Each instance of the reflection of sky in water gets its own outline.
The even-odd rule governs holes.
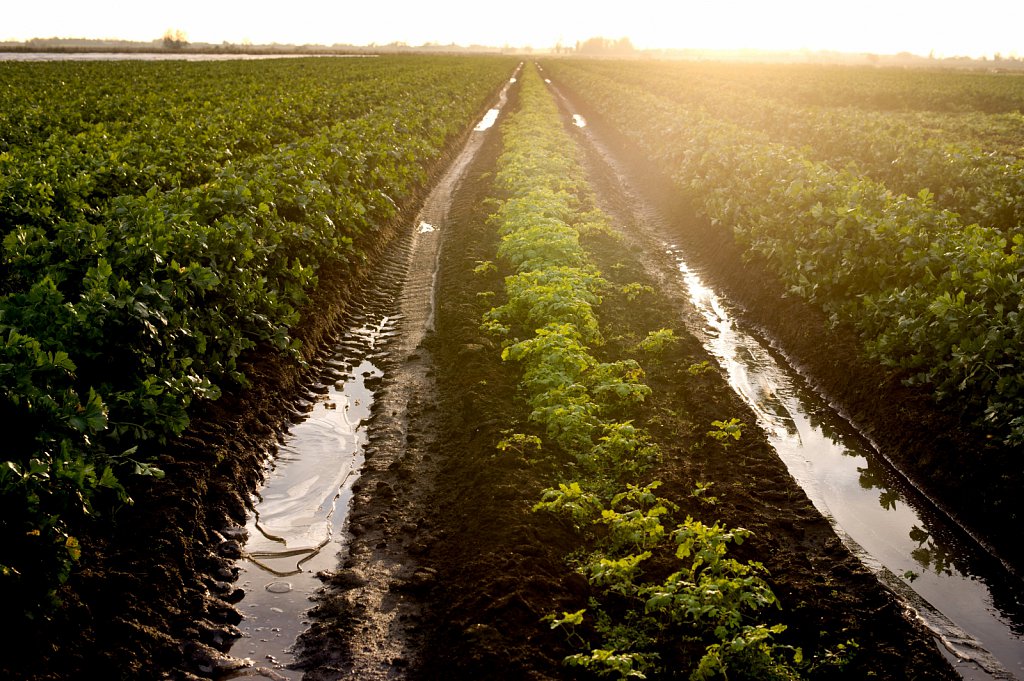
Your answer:
[[[320,394],[303,420],[289,428],[261,487],[259,498],[247,523],[248,539],[244,548],[248,559],[239,561],[240,573],[238,583],[247,593],[238,606],[245,617],[238,627],[244,635],[231,648],[231,655],[250,658],[265,670],[288,679],[301,679],[301,672],[283,666],[293,661],[290,647],[307,624],[303,614],[311,605],[307,597],[322,585],[315,573],[337,569],[337,554],[341,547],[342,529],[351,495],[351,486],[357,476],[366,442],[365,423],[369,418],[374,401],[374,389],[366,383],[381,377],[382,373],[369,359],[351,359],[374,349],[393,335],[393,320],[385,318],[370,325],[350,329],[348,337],[339,344],[337,359],[328,363],[331,384]],[[255,669],[239,673],[247,677]]]
[[[364,361],[351,370],[350,376],[336,384],[315,406],[308,418],[290,430],[284,444],[280,446],[272,469],[263,485],[259,502],[247,527],[250,533],[246,551],[259,564],[272,571],[287,574],[301,569],[300,561],[305,560],[332,539],[336,532],[336,502],[344,482],[354,473],[365,437],[358,427],[369,415],[373,395],[364,385],[365,377],[382,375],[371,363]]]
[[[926,603],[922,615],[958,655],[971,657],[989,669],[991,675],[973,667],[964,675],[970,678],[1024,678],[1024,640],[1013,634],[1005,615],[996,609],[988,586],[977,578],[964,575],[952,559],[969,548],[947,545],[906,501],[902,492],[891,486],[888,470],[866,456],[860,443],[829,425],[830,418],[815,396],[805,394],[797,381],[792,380],[760,341],[736,329],[718,297],[682,262],[678,262],[693,301],[707,323],[705,345],[726,371],[730,385],[756,413],[759,425],[767,432],[769,440],[816,507],[828,518],[866,564],[889,580],[899,577],[898,589],[904,591],[906,585],[943,614],[929,613]],[[974,647],[957,628],[974,635],[999,662]],[[1000,664],[1012,674],[999,671]]]
[[[489,129],[494,125],[500,112],[498,108],[491,108],[485,115],[479,123],[474,127],[474,131],[481,132]]]

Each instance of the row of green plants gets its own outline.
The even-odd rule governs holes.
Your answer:
[[[988,72],[935,68],[906,69],[865,66],[778,64],[733,64],[723,63],[701,65],[702,70],[713,72],[716,79],[733,81],[741,84],[760,94],[779,97],[800,106],[853,107],[873,111],[929,111],[947,113],[980,112],[991,114],[1018,114],[1024,111],[1024,87],[1017,76]]]
[[[1024,117],[1019,113],[989,114],[977,112],[966,112],[958,114],[948,114],[937,112],[894,112],[890,115],[908,125],[953,140],[968,140],[998,154],[1019,156],[1021,152],[1021,141],[1024,137]]]
[[[975,127],[964,130],[964,116],[955,116],[962,124],[950,131],[934,127],[944,119],[954,118],[953,114],[909,115],[851,107],[798,105],[787,99],[785,91],[777,91],[744,78],[717,79],[715,69],[683,64],[645,64],[589,62],[581,65],[592,72],[627,81],[688,108],[762,133],[764,140],[799,148],[812,160],[825,162],[835,168],[854,167],[856,172],[877,180],[896,192],[915,195],[925,188],[931,192],[937,205],[958,213],[965,224],[977,222],[1010,235],[1021,232],[1024,221],[1024,205],[1018,198],[1024,194],[1024,160],[1021,156],[1021,116],[974,116]],[[1006,134],[1014,135],[1017,144],[993,149],[986,132],[1008,118],[1017,122]],[[734,76],[757,70],[757,66],[728,72]]]
[[[619,79],[592,74],[570,62],[553,62],[547,69],[624,135],[696,202],[711,222],[731,231],[740,244],[763,257],[792,291],[824,309],[835,323],[850,324],[859,332],[870,355],[887,365],[904,371],[908,382],[931,388],[939,402],[984,432],[1012,447],[1024,443],[1024,366],[1019,351],[1024,343],[1023,307],[1024,236],[977,224],[966,224],[955,214],[936,205],[932,194],[925,189],[916,195],[900,194],[850,168],[839,169],[810,159],[800,149],[766,141],[763,134],[685,106]]]
[[[259,347],[302,356],[292,332],[324,266],[352,269],[362,261],[375,231],[426,181],[426,168],[458,134],[466,130],[513,65],[507,60],[406,60],[389,70],[374,62],[309,59],[184,68],[142,64],[98,66],[45,70],[51,79],[94,77],[112,119],[134,110],[132,121],[83,121],[97,93],[31,77],[42,73],[27,66],[19,83],[29,106],[20,110],[23,119],[52,103],[55,120],[42,127],[35,143],[3,129],[0,138],[16,141],[0,154],[1,249],[0,254],[0,419],[7,427],[0,477],[0,582],[31,618],[48,618],[58,603],[58,591],[84,550],[77,538],[86,527],[107,521],[129,498],[126,484],[136,476],[162,476],[155,464],[165,443],[184,432],[196,404],[245,387],[243,360]],[[83,120],[76,144],[64,150],[67,102],[77,91]],[[215,136],[220,144],[191,169],[188,134],[195,126],[200,148]],[[96,186],[96,178],[112,166],[125,181]],[[240,133],[257,142],[234,154],[230,139]],[[109,84],[136,73],[139,92]],[[295,121],[288,134],[271,132],[287,118]],[[150,95],[155,86],[168,103],[166,111]],[[263,97],[263,90],[293,92],[292,97]],[[232,80],[241,70],[249,76],[240,90]],[[39,98],[36,85],[55,99]],[[189,119],[201,109],[211,116]],[[349,83],[331,94],[331,84]],[[152,141],[135,149],[136,138]],[[231,103],[216,95],[219,86]]]
[[[213,180],[225,169],[315,137],[338,122],[363,117],[371,111],[384,116],[388,109],[400,134],[410,125],[422,126],[416,132],[438,148],[450,133],[446,124],[428,126],[426,116],[409,117],[410,109],[439,106],[421,95],[435,87],[452,88],[438,78],[459,75],[470,85],[488,69],[484,62],[384,58],[355,60],[282,60],[210,63],[163,62],[0,64],[0,142],[0,222],[5,232],[14,226],[47,226],[62,220],[105,222],[107,204],[117,196],[142,194],[154,187],[161,191],[190,189]],[[350,150],[340,146],[338,153],[344,155]]]
[[[596,210],[575,149],[554,103],[535,71],[529,69],[521,79],[520,108],[502,126],[504,146],[494,181],[500,200],[491,221],[501,238],[498,254],[501,271],[506,272],[503,302],[484,315],[484,328],[502,339],[502,358],[520,365],[520,388],[530,411],[531,429],[508,433],[498,448],[530,459],[551,457],[560,462],[565,477],[543,493],[534,510],[559,515],[579,532],[580,548],[569,561],[592,585],[589,606],[574,612],[551,613],[549,626],[562,630],[579,651],[564,660],[603,677],[625,678],[688,676],[693,679],[732,678],[797,679],[802,653],[775,641],[786,627],[765,623],[771,609],[779,607],[761,564],[731,558],[728,549],[748,537],[747,531],[704,523],[688,515],[680,521],[678,506],[657,493],[660,483],[649,479],[649,471],[660,459],[659,447],[635,420],[651,393],[637,360],[602,361],[598,355],[603,343],[599,305],[612,284],[598,271],[580,240],[593,232],[611,233],[607,217]],[[653,330],[636,349],[638,356],[673,342],[671,330]],[[739,438],[739,425],[732,420],[713,432]],[[629,292],[641,295],[643,286],[631,285]],[[496,267],[490,262],[479,264],[481,272]],[[672,565],[668,570],[652,569],[655,563]]]

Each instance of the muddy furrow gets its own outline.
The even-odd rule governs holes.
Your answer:
[[[833,404],[827,404],[773,341],[760,330],[740,330],[732,315],[743,316],[702,282],[703,275],[684,262],[702,249],[691,244],[675,213],[670,214],[655,200],[631,186],[632,176],[600,134],[589,129],[571,101],[548,81],[565,114],[576,126],[603,209],[615,216],[624,237],[647,254],[646,271],[680,301],[679,314],[695,337],[716,357],[734,390],[751,406],[770,443],[819,511],[828,519],[846,546],[898,597],[909,617],[927,626],[945,656],[965,679],[1024,679],[1024,643],[1017,632],[1021,619],[1022,586],[1010,569],[921,492],[916,485],[877,452],[877,446],[848,423],[845,411]]]
[[[244,540],[238,585],[246,594],[238,606],[245,618],[238,624],[242,635],[230,651],[234,658],[251,662],[226,678],[261,676],[273,679],[299,679],[293,644],[307,624],[308,597],[322,585],[317,578],[334,572],[344,539],[343,528],[354,487],[367,452],[367,427],[383,375],[389,370],[390,344],[397,334],[397,296],[406,275],[405,258],[391,259],[370,281],[358,289],[331,337],[339,339],[315,358],[309,386],[294,408],[291,427],[279,436],[278,446],[245,528],[230,529],[226,534]],[[400,239],[391,247],[394,252],[409,253],[408,239]]]
[[[367,429],[368,437],[359,479],[355,481],[340,569],[321,572],[325,585],[317,596],[310,629],[298,641],[298,666],[306,670],[305,679],[375,679],[402,678],[417,661],[422,640],[422,595],[435,581],[435,571],[420,566],[417,559],[430,543],[429,520],[420,513],[436,472],[436,458],[432,452],[437,435],[437,390],[434,383],[432,358],[422,342],[433,329],[439,257],[446,225],[459,186],[487,136],[495,133],[489,127],[508,94],[506,87],[483,125],[478,125],[455,160],[427,198],[403,242],[390,259],[389,274],[382,275],[394,283],[381,296],[397,323],[381,365],[383,377]]]

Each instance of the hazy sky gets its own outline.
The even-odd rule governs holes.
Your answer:
[[[888,53],[907,51],[923,55],[934,49],[937,56],[1024,55],[1024,0],[622,0],[612,3],[595,0],[520,0],[488,3],[453,0],[173,0],[157,3],[147,0],[2,0],[6,6],[0,12],[0,39],[24,40],[34,37],[78,37],[147,40],[158,38],[169,28],[184,30],[190,41],[211,42],[384,44],[399,40],[416,46],[425,42],[549,47],[560,41],[568,45],[595,35],[613,38],[628,36],[639,47],[757,48],[768,49],[833,49],[842,51]]]

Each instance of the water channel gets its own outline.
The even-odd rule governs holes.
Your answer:
[[[396,367],[392,374],[403,374],[402,361],[414,352],[425,332],[432,326],[438,252],[451,195],[499,114],[516,79],[514,74],[500,93],[496,103],[474,128],[463,149],[431,192],[409,230],[408,242],[355,300],[354,310],[345,317],[349,325],[322,370],[320,379],[289,430],[282,437],[243,531],[236,532],[246,542],[238,582],[245,595],[237,606],[244,616],[239,626],[242,634],[230,651],[231,657],[245,659],[249,664],[224,678],[267,678],[277,681],[302,679],[302,672],[289,666],[296,662],[293,645],[309,625],[307,615],[312,597],[323,584],[316,574],[336,570],[346,544],[345,524],[355,484],[364,465],[373,409],[396,414],[404,410],[399,396],[380,395],[386,366]]]
[[[253,660],[255,670],[267,678],[300,679],[302,673],[288,668],[293,659],[291,647],[307,623],[303,615],[311,605],[308,599],[321,585],[316,573],[335,569],[342,544],[345,514],[361,464],[367,438],[366,427],[375,401],[375,388],[384,374],[373,361],[394,334],[394,319],[378,313],[351,327],[324,370],[315,401],[307,405],[306,417],[289,430],[275,455],[246,526],[247,541],[238,584],[246,594],[239,606],[244,618],[239,626],[243,636],[230,651],[233,656]]]
[[[706,321],[703,342],[725,371],[731,386],[753,410],[773,447],[819,511],[828,518],[846,545],[876,574],[935,635],[944,653],[965,679],[1024,679],[1024,587],[1004,567],[911,487],[843,420],[839,417],[767,343],[741,329],[725,304],[685,262],[677,249],[670,247],[693,303]]]
[[[616,157],[590,127],[579,124],[582,118],[553,83],[547,81],[585,142],[615,175],[627,219],[670,255],[700,320],[692,329],[721,367],[733,389],[753,410],[769,441],[817,509],[829,520],[842,540],[932,633],[941,652],[967,681],[1024,679],[1024,581],[932,503],[876,452],[873,446],[815,392],[777,349],[767,340],[743,329],[729,302],[718,295],[687,262],[682,248],[674,240],[674,226],[639,192],[632,188]]]

